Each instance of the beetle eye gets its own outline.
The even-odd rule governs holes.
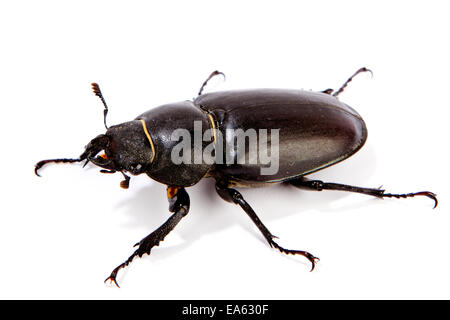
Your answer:
[[[102,152],[98,152],[94,157],[89,157],[89,160],[96,165],[100,166],[104,166],[109,164],[110,162],[111,164],[111,159],[107,156],[105,152],[101,151]]]

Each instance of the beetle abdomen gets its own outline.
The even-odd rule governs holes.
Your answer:
[[[367,130],[364,122],[358,113],[334,97],[326,94],[299,90],[255,89],[212,93],[200,96],[193,103],[208,111],[215,117],[218,128],[224,136],[224,149],[229,157],[231,148],[235,142],[227,138],[226,129],[257,130],[266,129],[270,138],[272,129],[279,129],[278,137],[279,141],[278,170],[272,174],[262,174],[261,167],[268,167],[259,160],[255,163],[237,163],[239,159],[235,155],[234,163],[226,163],[216,166],[216,170],[223,176],[241,185],[253,185],[261,183],[280,182],[311,173],[322,169],[345,159],[353,154],[362,147],[367,137]],[[248,154],[249,148],[245,148],[245,156],[247,160],[253,156]],[[266,148],[271,149],[270,142]],[[265,152],[268,150],[257,150]]]

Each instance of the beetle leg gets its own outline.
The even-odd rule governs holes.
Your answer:
[[[277,237],[272,234],[262,222],[251,207],[245,200],[241,194],[236,190],[222,185],[218,183],[216,185],[216,190],[220,197],[226,201],[237,204],[243,209],[255,224],[261,232],[271,247],[277,249],[281,252],[285,254],[300,255],[305,257],[311,262],[312,266],[310,272],[314,270],[316,263],[319,259],[308,252],[304,251],[296,250],[292,250],[286,249],[278,245],[273,239]]]
[[[332,94],[332,95],[336,97],[341,93],[343,92],[346,87],[347,87],[348,83],[352,81],[354,77],[360,73],[365,72],[370,72],[370,73],[373,77],[373,73],[371,70],[364,67],[359,69],[349,78],[347,80],[339,89]],[[325,93],[327,93],[326,91]]]
[[[161,241],[166,237],[189,211],[190,204],[190,200],[188,195],[184,188],[172,187],[168,187],[169,210],[174,213],[168,220],[157,229],[139,242],[133,246],[138,246],[138,249],[124,262],[115,268],[105,282],[109,280],[119,287],[116,278],[119,271],[130,264],[136,256],[142,257],[145,254],[150,255],[151,250],[154,246],[158,246]]]
[[[330,88],[326,89],[320,92],[323,93],[330,95],[332,94],[334,90]]]
[[[299,188],[311,189],[316,191],[329,190],[335,190],[351,192],[359,193],[377,197],[380,198],[406,198],[418,196],[425,196],[435,201],[434,209],[438,204],[437,195],[433,193],[428,191],[424,191],[412,193],[402,194],[395,194],[385,193],[385,190],[378,188],[379,189],[371,188],[365,188],[353,186],[342,184],[333,183],[329,183],[318,180],[309,180],[305,178],[300,178],[293,180],[289,181],[289,183]]]
[[[214,70],[209,76],[203,83],[198,93],[198,95],[199,97],[202,93],[207,84],[214,76],[221,75],[225,78],[225,74],[217,70]]]

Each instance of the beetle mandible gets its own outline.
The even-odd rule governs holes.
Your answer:
[[[85,165],[90,162],[101,168],[102,173],[122,173],[125,179],[119,185],[128,189],[130,178],[127,174],[137,175],[145,173],[151,178],[167,186],[167,195],[172,216],[156,230],[136,244],[138,248],[128,259],[113,270],[105,282],[109,280],[118,286],[116,279],[118,271],[127,266],[135,257],[150,253],[152,248],[160,243],[189,212],[190,200],[185,188],[194,185],[204,178],[213,177],[216,182],[216,191],[222,199],[240,206],[260,230],[270,246],[285,254],[302,255],[311,262],[313,271],[318,258],[306,251],[284,249],[274,241],[275,237],[265,226],[252,208],[234,187],[254,187],[285,183],[301,188],[319,191],[326,190],[337,190],[360,193],[381,198],[390,197],[401,198],[425,196],[434,200],[436,208],[438,203],[436,195],[428,191],[403,194],[390,194],[379,188],[366,188],[306,179],[306,175],[335,164],[351,156],[363,146],[367,137],[367,129],[364,121],[356,111],[338,99],[350,81],[361,72],[372,72],[366,68],[360,68],[336,91],[329,89],[318,92],[299,90],[261,89],[226,91],[203,94],[203,90],[211,78],[224,73],[215,70],[202,85],[197,97],[192,100],[168,104],[149,110],[133,120],[109,127],[105,124],[108,108],[98,84],[92,83],[93,92],[101,99],[104,106],[104,124],[107,130],[90,141],[79,158],[70,159],[66,158],[43,160],[35,164],[35,173],[39,176],[38,170],[47,163],[69,163],[85,161]],[[267,141],[276,143],[276,153],[270,150],[271,156],[276,155],[278,163],[275,171],[269,174],[262,174],[262,169],[268,165],[262,158],[251,154],[250,138],[244,135],[242,153],[236,152],[236,135],[229,135],[230,130],[241,129],[244,133],[275,129],[277,139],[265,137]],[[212,145],[213,162],[204,160],[173,162],[173,155],[179,141],[171,138],[177,129],[183,129],[193,141],[197,133],[204,138],[206,130],[210,130],[209,138],[197,140],[197,145],[188,144],[182,153],[185,160],[195,158],[199,151]],[[223,157],[232,160],[223,162]]]

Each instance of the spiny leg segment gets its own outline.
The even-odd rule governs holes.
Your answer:
[[[313,271],[315,267],[316,263],[319,259],[310,253],[305,251],[296,250],[292,250],[286,249],[277,244],[273,239],[277,237],[272,234],[262,222],[251,207],[245,200],[241,194],[237,190],[230,188],[223,184],[217,183],[216,186],[216,190],[220,197],[226,201],[237,204],[243,209],[255,224],[263,235],[271,247],[278,249],[281,252],[285,254],[300,255],[305,257],[311,262],[312,266],[311,271]]]
[[[151,255],[151,250],[154,246],[158,246],[161,241],[171,232],[184,216],[188,214],[190,206],[190,200],[188,195],[184,188],[168,186],[169,211],[174,212],[174,213],[166,222],[153,232],[139,242],[134,245],[134,247],[138,246],[138,249],[124,262],[115,268],[104,282],[110,281],[114,283],[119,288],[116,278],[119,271],[130,264],[136,256],[141,257],[145,254]]]
[[[288,183],[299,188],[311,189],[316,191],[329,190],[335,190],[351,192],[359,193],[377,197],[380,198],[406,198],[418,196],[425,196],[433,200],[434,200],[435,204],[433,208],[436,208],[438,204],[437,195],[431,192],[427,191],[413,192],[415,193],[397,194],[385,193],[385,190],[378,188],[366,188],[341,184],[324,182],[320,180],[310,180],[302,177],[289,181]]]

